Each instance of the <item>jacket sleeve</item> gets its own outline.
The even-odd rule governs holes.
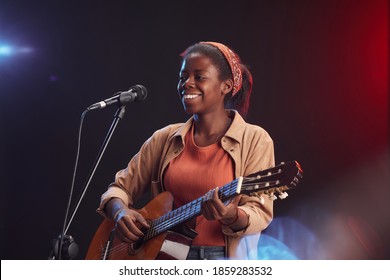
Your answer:
[[[239,206],[248,216],[248,226],[243,230],[236,232],[226,226],[223,227],[224,234],[232,237],[236,237],[258,233],[265,229],[270,223],[273,217],[273,201],[268,196],[258,193],[259,196],[253,196],[243,195],[241,200]],[[248,143],[242,144],[250,146],[247,148],[243,148],[243,160],[242,164],[243,172],[243,177],[262,170],[275,166],[274,150],[273,141],[267,132],[261,128],[258,128],[252,137],[244,139]]]
[[[159,164],[164,141],[163,140],[166,133],[162,130],[158,130],[146,141],[144,143],[138,153],[131,159],[126,168],[117,172],[115,176],[115,181],[110,184],[106,192],[102,195],[100,204],[97,211],[105,217],[104,209],[107,202],[114,197],[122,199],[125,204],[129,206],[133,205],[136,200],[151,186],[152,176]]]

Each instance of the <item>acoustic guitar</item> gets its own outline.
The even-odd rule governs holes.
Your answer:
[[[115,223],[111,220],[105,218],[98,228],[91,242],[85,259],[141,260],[152,259],[185,259],[190,248],[192,239],[186,234],[178,233],[172,230],[201,214],[201,206],[203,202],[211,199],[216,189],[212,189],[203,196],[180,207],[172,210],[173,204],[173,197],[171,193],[167,192],[163,192],[150,201],[144,208],[137,210],[148,222],[150,228],[145,231],[143,237],[134,243],[127,243],[117,239],[114,233],[115,229]],[[282,163],[272,168],[260,171],[244,177],[240,177],[225,185],[219,188],[218,193],[219,198],[226,204],[234,197],[240,194],[246,194],[252,196],[258,196],[261,202],[264,198],[259,194],[266,194],[272,200],[279,198],[283,199],[288,196],[285,191],[296,187],[303,176],[303,172],[301,167],[297,161],[290,161],[292,162]]]

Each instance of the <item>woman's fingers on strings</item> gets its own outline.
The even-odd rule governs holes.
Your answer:
[[[211,220],[218,219],[220,215],[219,216],[219,212],[214,205],[212,200],[211,200],[204,203],[202,209],[202,213],[207,220]]]
[[[216,186],[213,196],[213,200],[211,201],[214,206],[217,210],[219,214],[223,214],[225,211],[226,206],[224,204],[221,200],[218,195],[219,188],[217,187]]]
[[[151,227],[150,226],[143,216],[140,214],[138,212],[136,216],[135,214],[135,218],[138,223],[140,223],[141,226],[147,229]]]
[[[129,232],[130,233],[136,236],[138,240],[138,237],[140,237],[144,235],[142,231],[140,230],[136,224],[137,221],[136,217],[132,216],[128,216],[123,219],[123,221],[124,223]]]
[[[233,211],[233,209],[237,208],[241,199],[242,195],[239,195],[235,197],[226,205],[220,200],[217,194],[218,192],[218,186],[215,190],[215,191],[212,202],[214,206],[218,213],[218,216],[220,216],[215,218],[223,218],[231,212],[236,212],[236,210]]]
[[[126,226],[124,222],[120,222],[119,227],[116,231],[116,235],[117,235],[119,239],[125,242],[133,242],[139,239],[139,236],[136,235],[129,230]]]
[[[207,201],[202,203],[201,212],[204,217],[208,220],[212,219],[211,218],[210,210],[209,203],[210,205],[209,201]]]
[[[202,206],[202,213],[205,218],[209,220],[213,220],[215,219],[219,220],[226,217],[227,215],[228,217],[230,213],[236,213],[236,208],[237,208],[241,198],[241,195],[235,197],[226,205],[222,202],[218,195],[219,189],[220,188],[216,187],[212,195],[209,200],[204,200]]]

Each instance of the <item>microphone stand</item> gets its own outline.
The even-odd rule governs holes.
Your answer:
[[[115,130],[118,123],[123,117],[125,113],[125,105],[118,108],[115,114],[113,122],[104,140],[95,162],[93,166],[90,174],[87,180],[83,190],[80,196],[69,220],[67,224],[68,210],[66,213],[64,221],[63,232],[57,238],[53,240],[53,247],[49,257],[50,260],[72,259],[76,257],[79,251],[78,245],[74,241],[73,237],[66,234],[72,222],[75,215],[86,192],[98,166],[102,157]],[[71,200],[71,196],[69,199]]]

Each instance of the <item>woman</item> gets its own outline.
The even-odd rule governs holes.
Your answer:
[[[133,242],[145,235],[137,224],[145,228],[149,227],[143,216],[130,208],[140,195],[151,186],[153,197],[164,190],[173,193],[174,207],[179,207],[202,196],[210,190],[228,183],[240,176],[245,176],[274,165],[274,155],[272,139],[265,130],[257,126],[246,123],[241,116],[247,113],[252,86],[252,78],[248,69],[240,63],[238,55],[225,45],[213,42],[201,42],[188,48],[182,55],[182,64],[179,75],[178,92],[186,112],[193,116],[185,123],[173,124],[155,132],[144,144],[139,151],[130,161],[127,168],[118,172],[114,181],[103,195],[98,211],[117,222],[116,232],[121,241]],[[267,197],[240,195],[234,198],[229,204],[225,205],[214,192],[212,198],[202,204],[201,211],[202,215],[197,217],[194,229],[198,234],[193,240],[188,259],[224,258],[251,259],[257,258],[257,244],[261,231],[266,228],[273,218],[272,201]]]

